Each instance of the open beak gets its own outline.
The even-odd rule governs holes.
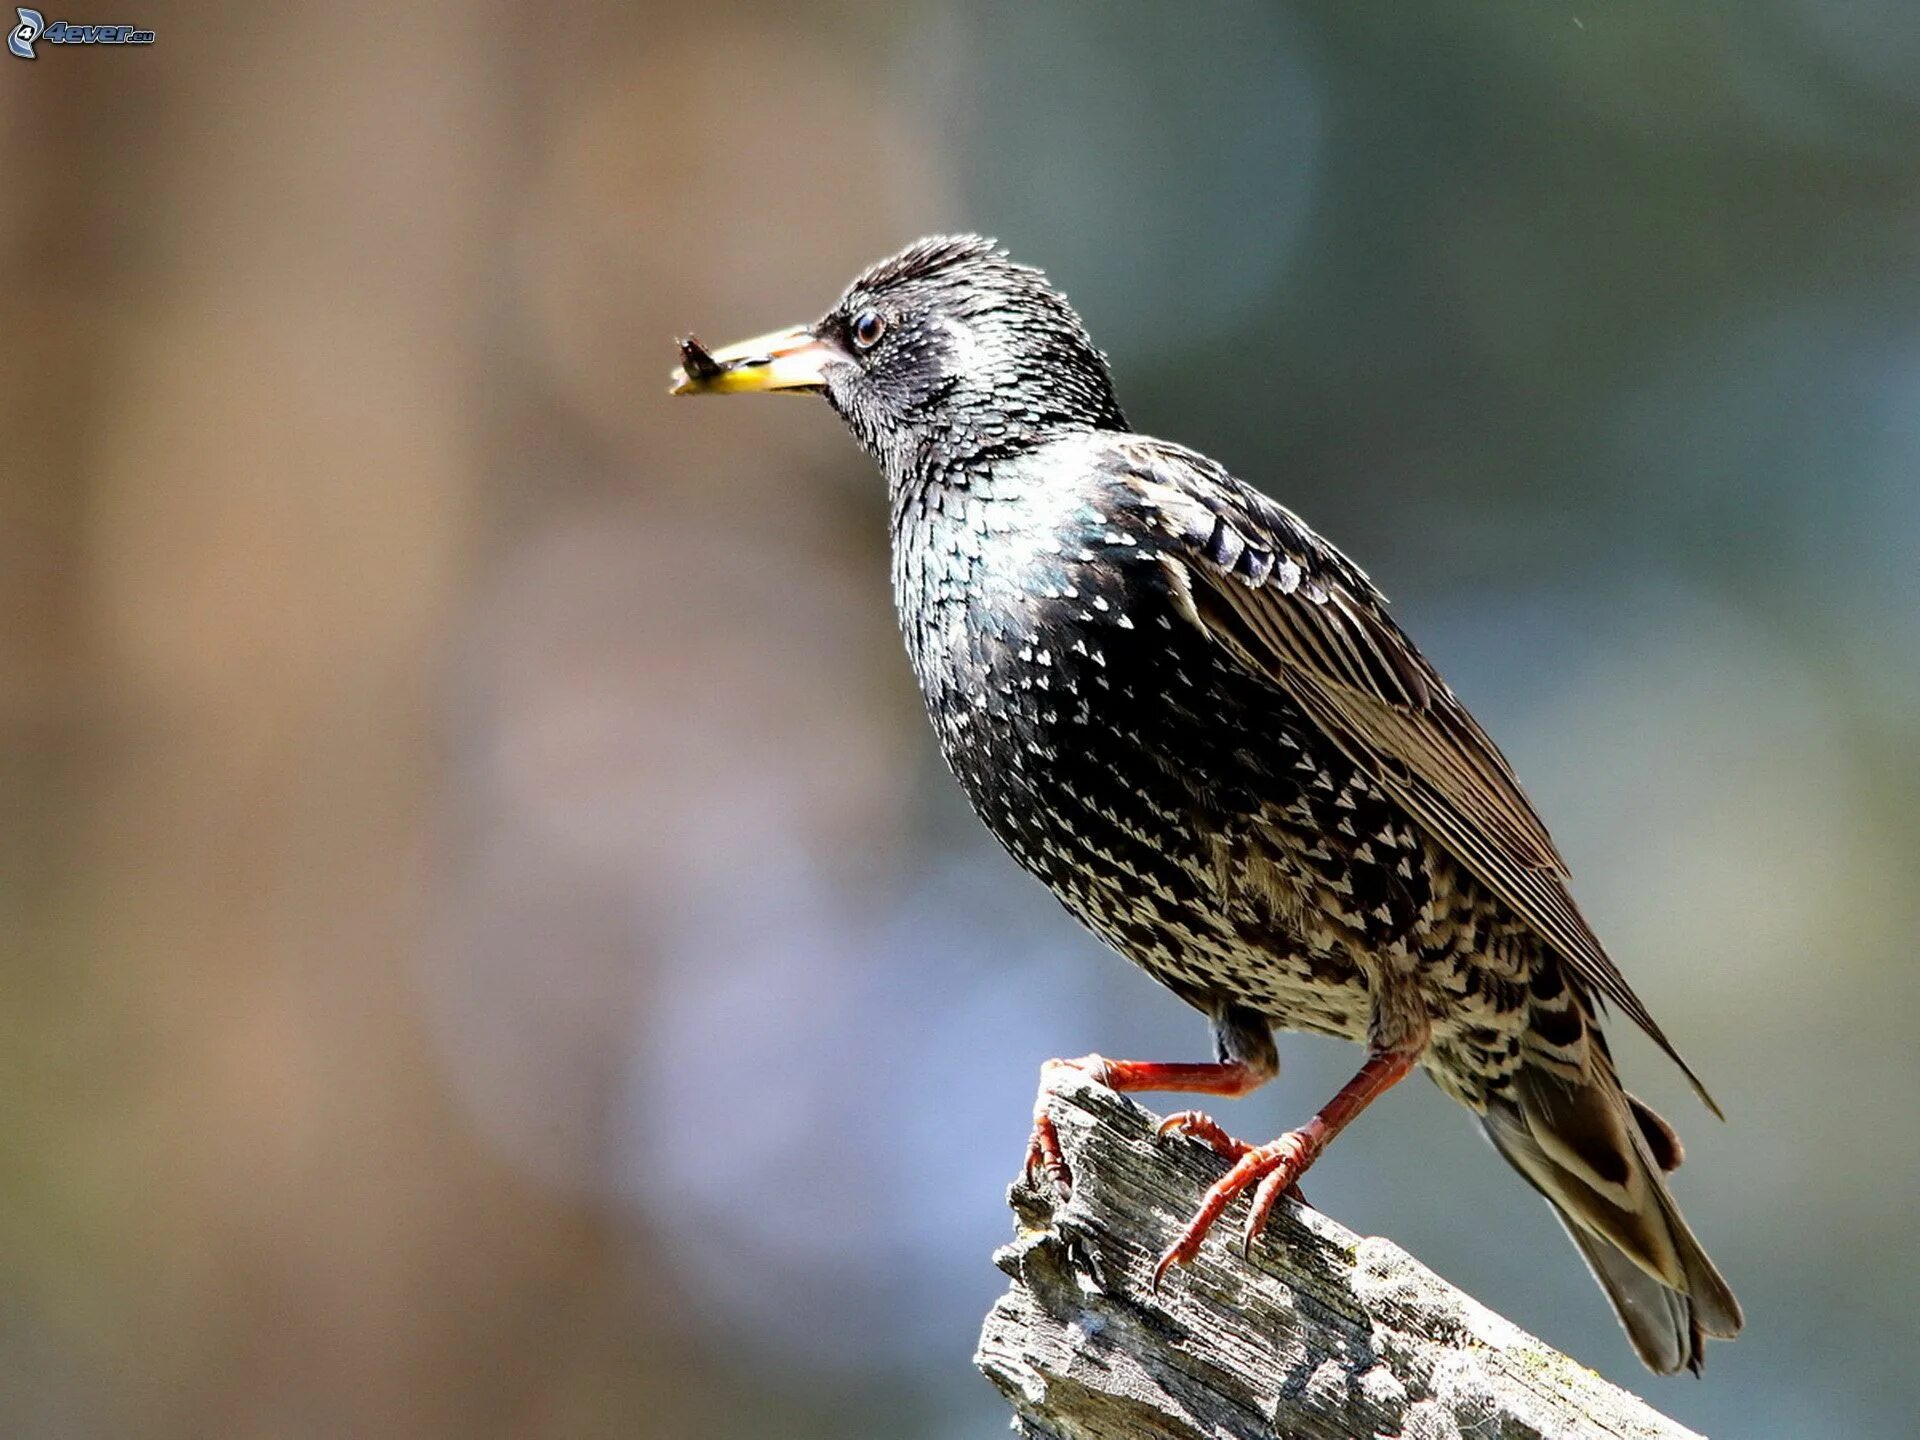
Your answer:
[[[835,353],[807,328],[795,328],[709,352],[692,336],[679,342],[683,364],[672,372],[670,394],[726,394],[783,391],[814,392],[824,388],[823,367]]]

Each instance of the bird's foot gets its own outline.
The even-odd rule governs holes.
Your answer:
[[[1155,1133],[1160,1136],[1179,1134],[1200,1140],[1229,1162],[1236,1162],[1255,1147],[1230,1135],[1210,1116],[1198,1110],[1174,1112],[1161,1121]]]
[[[1229,1134],[1210,1116],[1194,1109],[1175,1113],[1165,1118],[1156,1129],[1157,1136],[1178,1134],[1201,1140],[1228,1162],[1238,1162],[1256,1147]],[[1310,1204],[1296,1182],[1285,1190],[1286,1197],[1300,1204]]]
[[[1071,1199],[1072,1175],[1063,1153],[1055,1124],[1047,1111],[1049,1100],[1069,1077],[1083,1076],[1101,1084],[1109,1084],[1109,1062],[1102,1056],[1092,1054],[1074,1059],[1052,1059],[1043,1063],[1034,1106],[1032,1128],[1024,1169],[1028,1182],[1037,1184],[1040,1173],[1050,1180],[1061,1204]]]
[[[1331,1138],[1318,1118],[1268,1144],[1254,1147],[1231,1138],[1206,1116],[1189,1112],[1171,1117],[1161,1128],[1163,1134],[1174,1130],[1195,1135],[1235,1162],[1232,1169],[1209,1189],[1195,1215],[1176,1242],[1163,1253],[1155,1267],[1152,1284],[1156,1290],[1166,1272],[1176,1264],[1187,1264],[1196,1257],[1203,1241],[1226,1208],[1248,1188],[1255,1189],[1243,1236],[1243,1248],[1248,1250],[1265,1229],[1272,1211],[1283,1194],[1305,1203],[1296,1183]]]

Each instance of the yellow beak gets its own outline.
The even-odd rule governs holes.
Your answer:
[[[806,328],[799,328],[767,335],[709,352],[692,337],[680,341],[683,364],[672,372],[670,394],[727,394],[784,391],[812,392],[824,388],[823,366],[837,353]]]

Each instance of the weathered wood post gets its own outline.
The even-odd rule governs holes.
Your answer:
[[[1154,1138],[1155,1118],[1127,1099],[1088,1081],[1061,1092],[1051,1109],[1077,1183],[1070,1203],[1023,1184],[1010,1192],[1019,1235],[994,1258],[1014,1282],[986,1318],[975,1362],[1010,1400],[1020,1435],[1059,1440],[1330,1440],[1378,1436],[1425,1440],[1686,1440],[1692,1433],[1477,1303],[1385,1239],[1356,1236],[1320,1213],[1282,1203],[1251,1257],[1215,1240],[1156,1294],[1148,1286],[1154,1260],[1225,1164],[1202,1144]]]

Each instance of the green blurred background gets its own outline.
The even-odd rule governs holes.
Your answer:
[[[969,1366],[1037,1062],[1052,1054],[1204,1055],[1202,1023],[1079,931],[983,837],[939,767],[889,617],[881,485],[821,404],[669,402],[673,335],[725,340],[817,315],[860,266],[925,231],[982,229],[1053,272],[1111,353],[1134,422],[1215,454],[1349,548],[1512,756],[1567,853],[1595,925],[1732,1117],[1715,1125],[1645,1044],[1620,1036],[1629,1082],[1676,1118],[1691,1149],[1679,1196],[1746,1303],[1750,1329],[1693,1383],[1644,1376],[1551,1217],[1430,1085],[1395,1093],[1314,1174],[1314,1201],[1353,1227],[1392,1235],[1459,1285],[1690,1423],[1730,1436],[1906,1434],[1915,1411],[1920,966],[1920,14],[1909,0],[1468,4],[889,3],[390,7],[350,2],[71,15],[156,28],[150,49],[1,57],[0,846],[0,1432],[10,1437],[968,1437],[1001,1434],[1003,1407]],[[1350,1048],[1290,1039],[1281,1081],[1226,1116],[1254,1137],[1295,1124],[1354,1063]]]

